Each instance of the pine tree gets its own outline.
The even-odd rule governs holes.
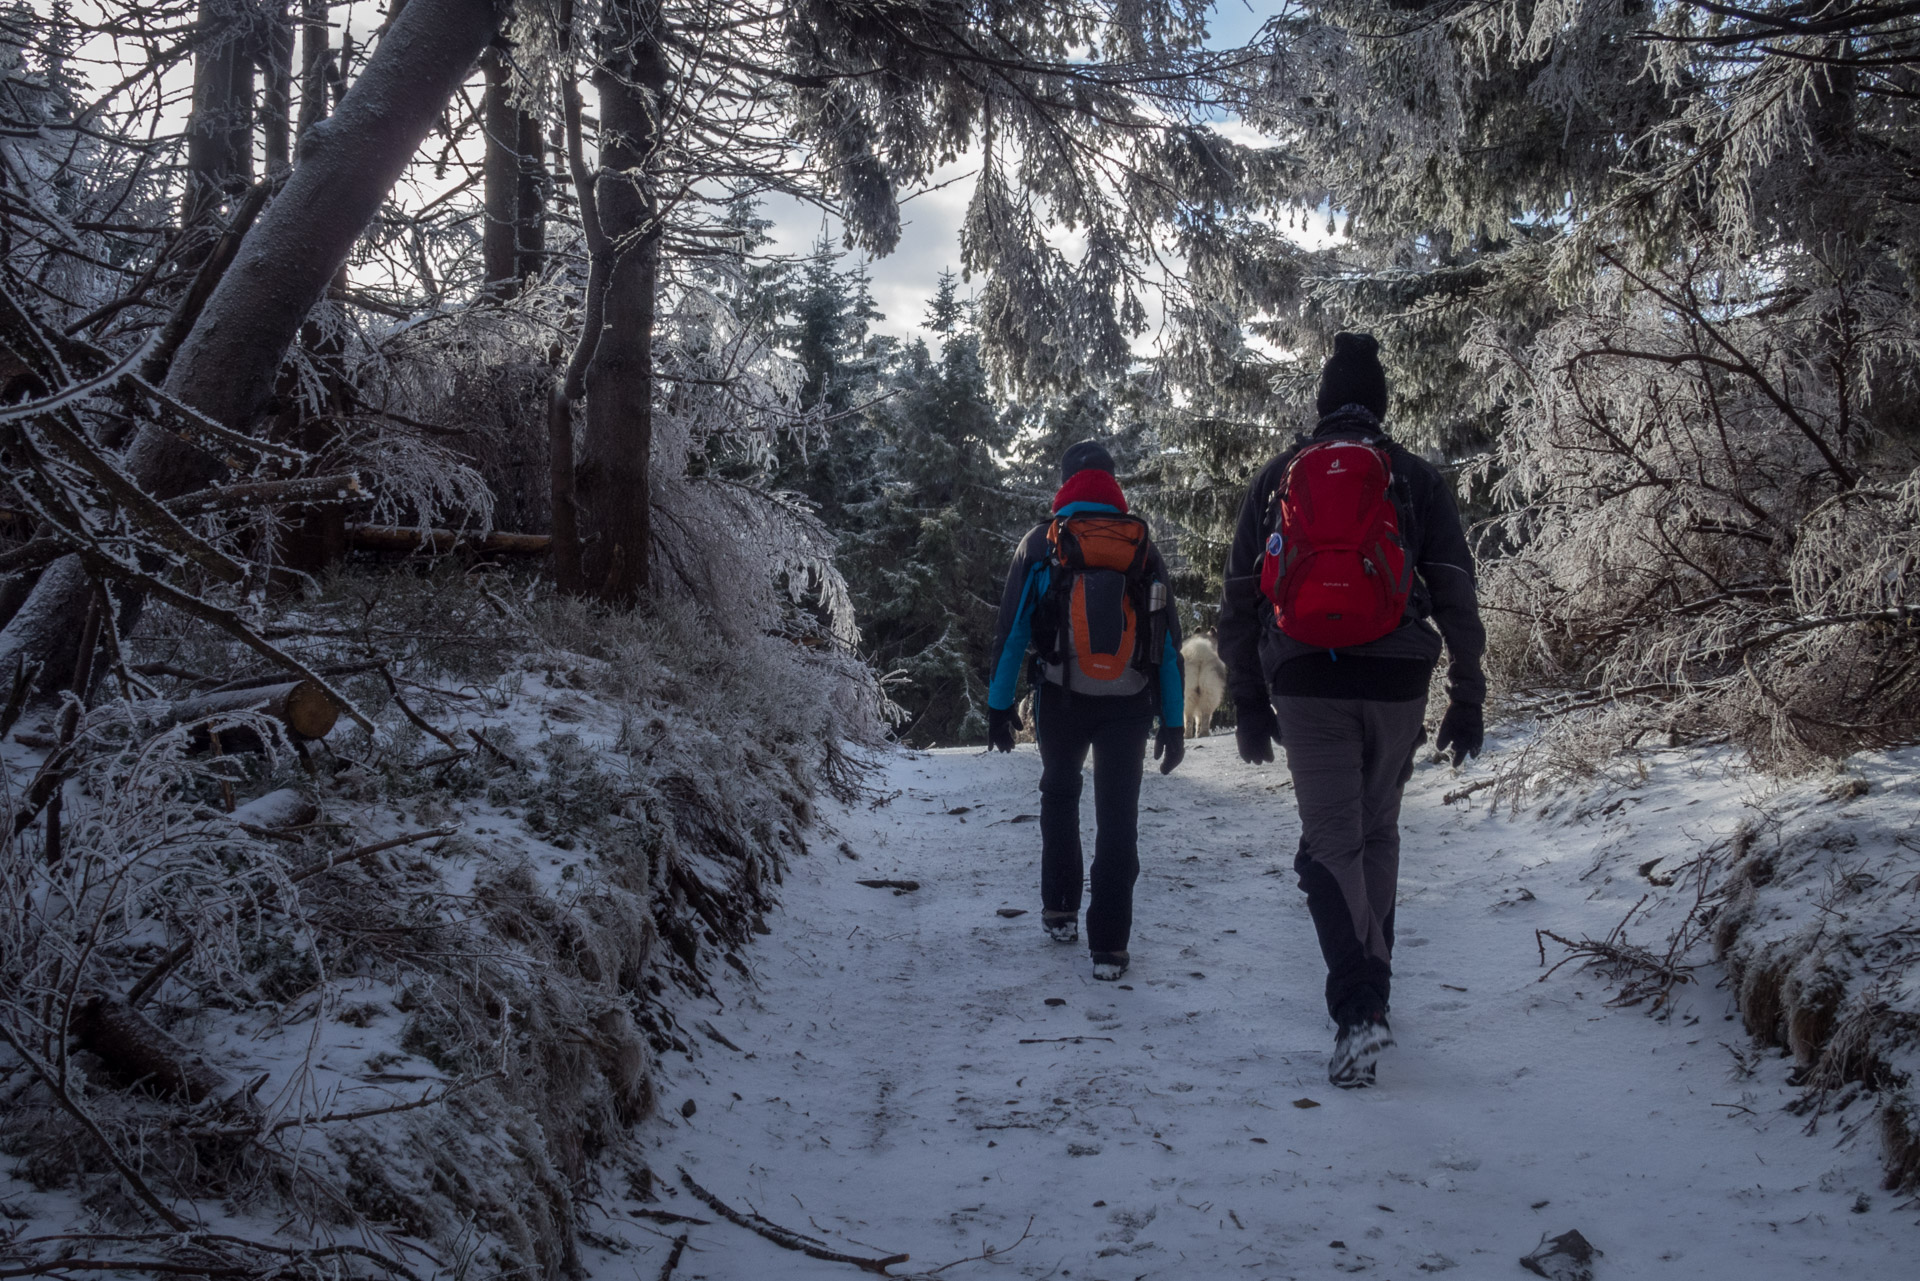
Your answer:
[[[809,420],[804,429],[781,443],[770,485],[802,494],[815,505],[828,528],[839,531],[850,527],[849,508],[872,499],[876,491],[876,451],[881,444],[867,408],[878,398],[880,367],[893,340],[870,333],[870,324],[885,318],[874,308],[866,266],[843,266],[848,252],[834,243],[823,227],[809,255],[787,279],[777,283],[773,306],[779,315],[776,332],[802,372],[797,404]]]
[[[852,513],[856,522],[841,539],[841,561],[862,627],[864,650],[878,669],[904,677],[893,697],[909,713],[900,737],[917,745],[980,741],[986,729],[985,681],[996,624],[999,592],[1015,542],[1026,527],[999,460],[1011,443],[1008,417],[995,406],[980,353],[980,336],[966,321],[950,274],[943,275],[926,327],[945,336],[937,356],[920,340],[896,354],[884,373],[888,398],[873,415],[883,442],[875,456],[879,493]]]

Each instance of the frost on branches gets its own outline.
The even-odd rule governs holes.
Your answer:
[[[1900,434],[1876,428],[1908,405],[1911,340],[1897,296],[1870,285],[1785,281],[1777,274],[1718,272],[1697,264],[1684,274],[1611,267],[1601,290],[1521,351],[1504,345],[1487,325],[1471,352],[1512,409],[1496,452],[1482,464],[1506,507],[1497,531],[1513,551],[1488,570],[1485,593],[1508,679],[1530,707],[1553,717],[1552,734],[1577,735],[1601,721],[1611,742],[1733,740],[1773,766],[1800,767],[1861,748],[1911,742],[1920,724],[1920,458]]]

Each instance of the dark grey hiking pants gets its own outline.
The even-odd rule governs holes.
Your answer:
[[[1399,860],[1398,818],[1403,788],[1412,771],[1413,754],[1424,735],[1425,698],[1399,702],[1284,696],[1273,700],[1302,825],[1302,837],[1295,863],[1328,969],[1326,996],[1329,1011],[1337,1020],[1385,1009],[1390,993],[1393,922]]]

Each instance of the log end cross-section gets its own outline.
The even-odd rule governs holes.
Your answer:
[[[324,738],[337,722],[341,709],[323,687],[315,681],[302,680],[246,689],[215,692],[175,703],[165,714],[164,723],[170,725],[193,725],[219,717],[251,712],[267,715],[279,721],[297,741]]]

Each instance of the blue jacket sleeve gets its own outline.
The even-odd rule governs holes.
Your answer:
[[[1043,547],[1045,526],[1028,534],[1017,550],[1010,566],[1000,609],[993,668],[989,678],[988,705],[992,710],[1006,710],[1014,705],[1021,667],[1030,643],[1034,608],[1047,590],[1050,578],[1045,555],[1036,551],[1036,539]]]

